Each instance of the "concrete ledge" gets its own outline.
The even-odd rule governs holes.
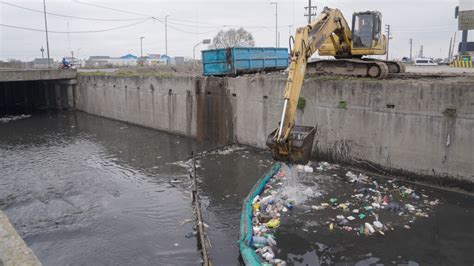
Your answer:
[[[41,265],[41,264],[32,251],[27,246],[23,240],[16,231],[10,223],[8,219],[4,213],[0,211],[0,265],[10,266],[17,265]]]
[[[0,82],[28,81],[47,80],[76,79],[77,75],[77,70],[61,70],[55,69],[57,70],[0,70]]]

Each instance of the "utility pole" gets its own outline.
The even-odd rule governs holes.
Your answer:
[[[281,46],[280,45],[280,32],[278,32],[278,41],[277,45],[278,43],[277,47]]]
[[[410,49],[410,57],[409,58],[411,63],[412,59],[412,48],[413,42],[412,38],[409,39]]]
[[[453,45],[452,52],[452,56],[454,57],[456,45],[456,36],[457,32],[454,33]]]
[[[42,45],[40,50],[42,55],[42,59],[44,59],[44,49]]]
[[[468,34],[468,30],[464,30],[462,31],[461,44],[461,53],[459,54],[464,55],[467,53],[467,44]]]
[[[79,62],[80,65],[81,62],[79,58],[79,52],[81,49],[82,48],[78,48],[76,52],[76,56]]]
[[[168,50],[167,35],[167,17],[171,16],[170,15],[166,15],[165,18],[165,52],[166,60],[166,64],[168,64]]]
[[[385,25],[385,28],[387,36],[387,47],[386,56],[386,60],[389,60],[389,49],[390,39],[392,39],[392,36],[390,34],[390,29],[391,31],[390,25]]]
[[[143,38],[146,38],[142,36],[141,38],[140,36],[140,40],[141,54],[142,59],[143,57],[143,47],[142,42]]]
[[[194,45],[193,50],[193,57],[194,61],[196,59],[195,56],[195,48],[201,44],[209,44],[211,43],[211,39],[205,39],[201,41]]]
[[[278,47],[278,2],[272,2],[269,4],[275,4],[275,47]]]
[[[50,58],[49,45],[48,30],[47,26],[47,22],[46,7],[45,0],[43,0],[44,10],[45,29],[46,35],[47,54],[48,64],[48,69],[50,69],[51,68],[50,63]]]
[[[67,23],[67,32],[68,44],[68,48],[69,52],[71,52],[70,39],[70,35],[69,24],[69,20]]]
[[[453,39],[451,36],[450,40],[448,52],[448,63],[451,62],[452,52],[452,43]]]
[[[304,16],[308,17],[308,24],[310,24],[312,20],[312,17],[317,15],[316,10],[317,10],[317,6],[312,6],[311,1],[312,0],[308,0],[308,7],[305,7],[306,12]]]

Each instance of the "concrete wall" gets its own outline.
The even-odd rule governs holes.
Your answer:
[[[408,172],[427,177],[449,177],[474,182],[474,82],[450,80],[388,80],[380,81],[355,79],[335,80],[312,79],[305,82],[302,95],[306,100],[306,108],[298,113],[297,124],[317,126],[317,132],[315,137],[314,156],[319,159],[359,164],[391,171]],[[232,93],[239,93],[235,110],[236,115],[235,136],[238,142],[264,148],[267,134],[275,128],[280,118],[282,107],[281,95],[285,83],[285,79],[245,78],[229,79],[229,88]]]
[[[127,78],[113,77],[80,76],[78,86],[76,92],[76,108],[92,114],[115,119],[149,127],[165,131],[193,137],[197,137],[197,122],[196,79],[192,78],[159,78],[151,77],[147,78],[131,77]]]
[[[381,81],[361,79],[307,79],[301,95],[306,99],[306,108],[298,113],[297,124],[316,126],[318,130],[315,139],[314,157],[318,159],[349,163],[356,163],[379,169],[402,172],[428,178],[441,177],[474,182],[474,101],[474,82],[457,79],[429,79],[385,80]],[[277,127],[282,108],[281,94],[285,84],[285,78],[268,77],[206,78],[178,77],[170,78],[150,77],[144,78],[136,77],[128,78],[104,76],[80,76],[76,94],[76,107],[89,113],[202,139],[208,139],[223,143],[235,141],[264,149],[267,134]]]

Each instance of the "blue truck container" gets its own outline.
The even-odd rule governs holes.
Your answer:
[[[282,70],[288,68],[288,48],[257,47],[234,47],[230,48],[226,48],[207,50],[202,51],[203,76],[234,76],[246,73],[256,73],[260,71],[267,71]]]

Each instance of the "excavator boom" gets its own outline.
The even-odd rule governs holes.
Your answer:
[[[298,28],[295,35],[293,47],[291,51],[291,61],[287,80],[284,92],[284,97],[283,110],[279,126],[267,139],[267,145],[271,148],[274,159],[292,163],[300,163],[304,164],[308,161],[311,154],[314,135],[316,131],[314,127],[294,126],[295,115],[300,94],[306,72],[307,60],[332,34],[336,34],[341,40],[346,40],[346,44],[344,49],[350,49],[349,43],[350,29],[341,12],[337,9],[332,9],[326,8],[311,24]]]
[[[326,7],[316,18],[312,23],[297,29],[290,55],[291,60],[283,98],[283,109],[279,126],[267,137],[267,144],[270,148],[274,159],[280,161],[303,164],[307,163],[311,155],[314,136],[316,131],[315,127],[301,126],[295,126],[295,116],[298,102],[306,71],[308,58],[326,44],[338,59],[320,61],[315,68],[324,68],[334,74],[381,78],[385,77],[389,72],[388,61],[372,60],[361,60],[361,50],[368,54],[374,54],[370,51],[377,49],[385,50],[384,42],[386,37],[380,34],[380,13],[369,11],[354,14],[353,26],[356,20],[356,32],[352,32],[341,11],[337,9],[331,9]],[[402,65],[392,64],[393,72],[402,70]],[[356,38],[355,42],[351,38]]]

